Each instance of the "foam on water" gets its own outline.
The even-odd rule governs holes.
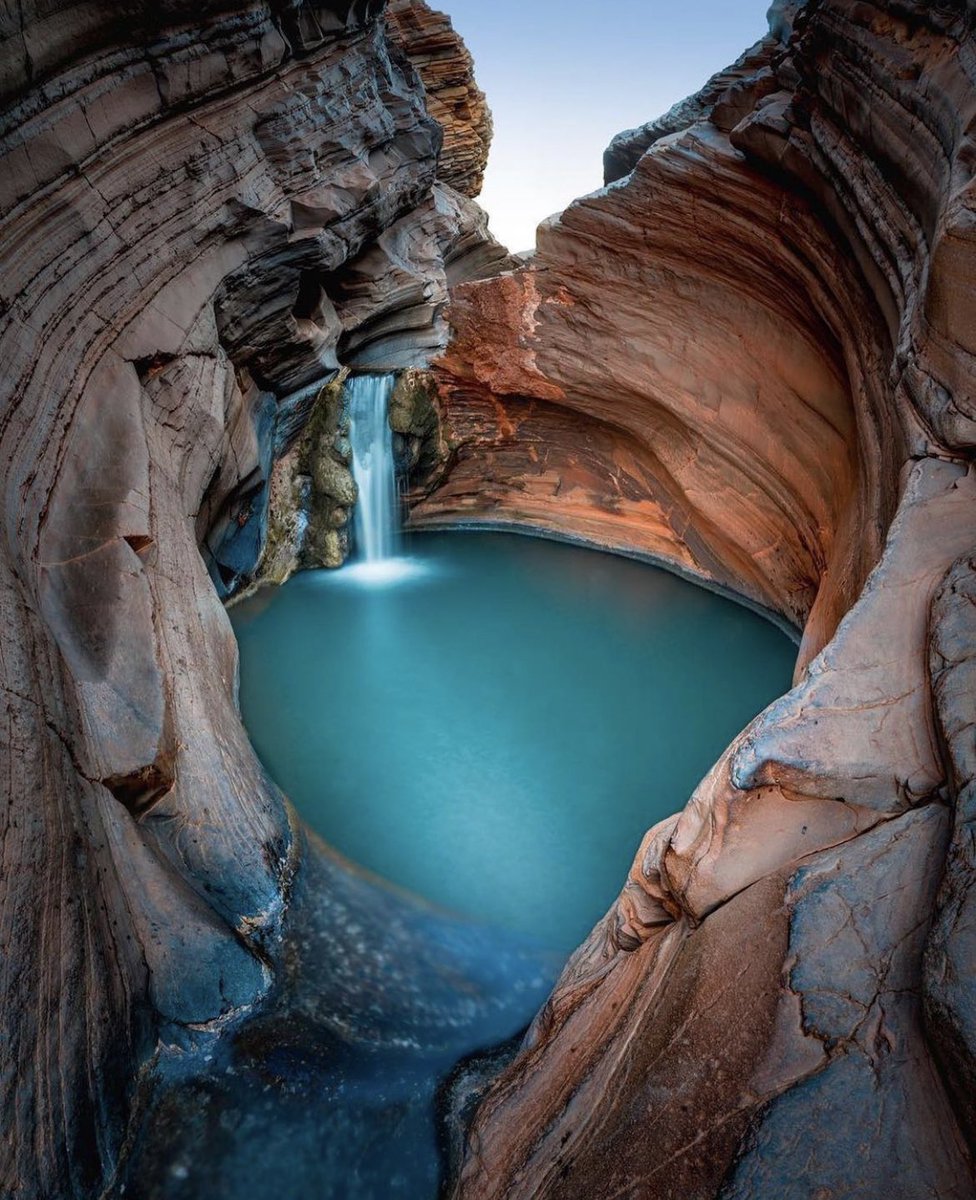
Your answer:
[[[404,557],[368,561],[366,560],[350,563],[337,572],[331,573],[332,577],[329,581],[332,585],[346,585],[367,588],[385,588],[395,585],[418,580],[430,575],[430,567],[419,559]]]

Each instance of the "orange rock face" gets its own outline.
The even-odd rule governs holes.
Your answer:
[[[958,7],[830,1],[773,7],[773,34],[662,121],[618,137],[606,156],[610,183],[541,227],[535,258],[512,273],[453,289],[453,341],[433,369],[451,459],[446,472],[413,494],[412,522],[526,525],[649,556],[730,588],[803,629],[795,687],[741,734],[677,816],[649,832],[616,905],[575,956],[516,1059],[493,1084],[477,1109],[453,1195],[464,1200],[600,1197],[974,1196],[971,1162],[976,1045],[971,841],[974,611],[971,558],[976,535],[972,330],[976,324],[973,150],[976,86],[972,28]]]
[[[845,257],[819,226],[809,206],[746,165],[721,132],[703,124],[643,158],[627,181],[580,201],[541,231],[536,259],[511,275],[454,289],[450,313],[455,338],[438,368],[446,420],[461,445],[459,472],[412,511],[418,524],[460,515],[532,523],[570,531],[585,511],[588,536],[605,545],[674,559],[705,578],[730,586],[808,630],[806,658],[817,651],[853,600],[879,550],[880,528],[894,501],[862,467],[854,396],[844,352],[867,353],[884,335],[871,321]],[[865,398],[863,420],[887,453],[898,454],[889,416]],[[493,397],[499,427],[472,432],[472,392]],[[582,425],[602,427],[600,451],[577,433]],[[528,411],[547,423],[545,437],[532,436]],[[479,464],[488,458],[489,493],[480,491]],[[525,401],[550,401],[545,418]],[[840,299],[827,305],[828,286]],[[470,491],[463,488],[470,460]]]

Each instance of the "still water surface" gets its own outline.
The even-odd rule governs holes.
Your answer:
[[[583,548],[510,534],[454,532],[415,537],[399,578],[381,583],[355,568],[300,574],[281,589],[265,591],[231,610],[241,652],[240,701],[246,725],[261,759],[311,826],[349,858],[448,910],[524,935],[544,947],[568,953],[614,901],[645,830],[683,806],[696,785],[737,731],[789,685],[796,648],[780,630],[748,609],[654,567]]]

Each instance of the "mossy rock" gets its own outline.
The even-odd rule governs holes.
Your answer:
[[[262,555],[255,578],[259,582],[284,583],[296,569],[302,536],[304,496],[309,487],[310,481],[294,473],[294,455],[290,455],[275,464],[271,481],[268,516]]]
[[[331,451],[327,451],[318,456],[313,464],[312,471],[313,485],[318,498],[331,500],[344,507],[350,507],[355,504],[358,498],[358,488],[349,469],[332,457]]]
[[[390,425],[394,432],[407,436],[424,438],[436,435],[439,425],[439,420],[436,402],[436,389],[431,375],[428,371],[408,370],[400,374],[390,400]]]
[[[412,369],[401,373],[393,392],[390,403],[390,424],[401,445],[397,457],[399,466],[413,483],[422,482],[436,475],[449,456],[450,450],[444,439],[436,385],[431,371]]]
[[[301,434],[285,455],[274,466],[264,548],[256,579],[260,582],[284,583],[299,567],[342,566],[348,547],[348,538],[344,531],[350,505],[356,501],[356,487],[351,475],[335,448],[337,441],[348,433],[343,394],[348,371],[343,369],[333,380],[321,387],[314,401]]]
[[[306,538],[305,563],[309,566],[320,566],[334,569],[342,566],[348,553],[348,540],[343,531],[311,524]]]
[[[342,427],[344,421],[343,402],[343,392],[349,372],[344,369],[329,383],[322,387],[315,401],[301,440],[306,456],[314,453],[320,444],[331,444],[339,433],[343,432]]]

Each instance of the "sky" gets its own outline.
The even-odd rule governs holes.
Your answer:
[[[615,133],[648,122],[694,91],[765,33],[768,0],[617,0],[600,7],[591,0],[432,0],[432,5],[448,12],[475,58],[476,76],[492,108],[495,132],[481,204],[489,213],[492,232],[513,251],[532,248],[538,223],[566,207],[571,200],[602,186],[602,152]]]

